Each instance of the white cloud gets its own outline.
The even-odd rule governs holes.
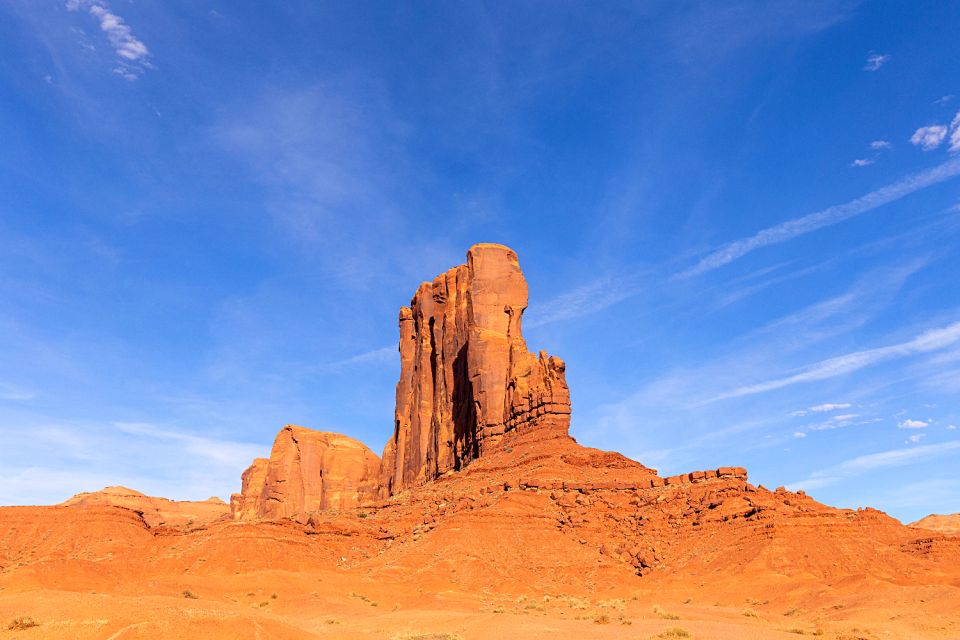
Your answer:
[[[875,140],[870,143],[870,148],[876,150],[880,150],[889,149],[893,146],[889,141],[883,140]]]
[[[931,125],[918,128],[910,138],[910,142],[914,145],[919,146],[925,151],[935,150],[940,145],[946,137],[948,131],[946,126],[937,124],[938,125]]]
[[[844,204],[832,206],[820,211],[787,221],[760,231],[750,237],[730,242],[701,259],[696,265],[677,275],[682,278],[696,276],[728,264],[759,248],[788,241],[797,237],[852,218],[909,195],[917,191],[960,175],[960,159],[955,158],[925,171],[907,177]]]
[[[955,425],[952,424],[945,427],[949,430],[956,430],[958,427]]]
[[[863,70],[870,71],[878,71],[886,62],[890,60],[891,56],[887,54],[870,53],[866,59],[866,63]]]
[[[916,434],[909,436],[905,442],[908,443],[916,444],[920,442],[924,439],[926,434],[920,433],[921,434]]]
[[[925,421],[916,420],[908,419],[897,423],[898,428],[905,429],[919,429],[928,427],[930,423]]]
[[[855,352],[824,360],[809,366],[803,371],[797,374],[751,385],[742,386],[717,396],[711,400],[719,400],[756,394],[774,390],[797,384],[827,379],[852,372],[884,361],[939,350],[960,341],[960,321],[945,327],[929,330],[909,341],[893,345]]]
[[[787,487],[795,491],[801,489],[808,490],[834,484],[848,477],[854,476],[883,468],[909,465],[931,459],[960,448],[960,441],[949,441],[941,443],[894,450],[860,456],[827,468],[813,472],[806,480],[792,483]]]
[[[149,60],[150,53],[146,45],[133,35],[132,31],[120,16],[112,12],[103,0],[67,0],[66,6],[69,11],[79,11],[84,9],[98,20],[100,28],[105,34],[119,59],[117,66],[113,69],[115,73],[128,80],[136,80],[145,70],[151,66]]]
[[[830,430],[844,428],[853,425],[856,418],[861,416],[858,414],[844,414],[830,417],[829,419],[819,423],[809,425],[807,429],[814,431]]]
[[[945,95],[933,102],[933,104],[938,105],[944,105],[950,101],[953,97],[952,95]]]
[[[825,403],[823,404],[814,406],[809,408],[809,411],[821,413],[824,412],[828,412],[836,410],[850,408],[852,405],[849,403]]]
[[[949,152],[955,152],[960,151],[960,111],[958,111],[951,123],[951,131],[949,143]]]
[[[808,435],[804,432],[798,431],[793,433],[793,436],[797,438],[804,438]]]
[[[851,164],[851,166],[856,167],[861,167],[871,165],[876,161],[874,159],[866,158],[862,159],[855,159]]]

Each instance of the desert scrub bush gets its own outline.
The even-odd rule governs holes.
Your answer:
[[[182,596],[187,599],[200,599],[198,598],[200,597],[190,590],[185,590],[182,592]]]
[[[667,612],[662,609],[658,604],[653,607],[653,612],[661,618],[669,620],[679,620],[680,618],[678,615]]]
[[[673,627],[666,629],[656,636],[656,638],[688,638],[692,637],[692,633],[681,627]]]
[[[610,617],[605,613],[601,613],[594,616],[593,620],[595,624],[609,624],[611,621]]]
[[[392,640],[463,640],[461,635],[453,633],[429,633],[427,634],[402,634],[394,636]]]
[[[17,631],[24,630],[38,626],[40,625],[30,617],[26,616],[16,617],[13,621],[11,621],[7,627],[8,630]]]
[[[759,617],[757,613],[751,609],[745,609],[742,613],[743,616],[757,618]]]

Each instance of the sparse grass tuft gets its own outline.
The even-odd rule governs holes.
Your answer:
[[[692,637],[692,633],[681,627],[670,627],[654,637],[659,638],[688,638]]]
[[[653,607],[653,612],[661,618],[668,620],[679,620],[680,618],[678,615],[667,612],[662,609],[658,604]]]
[[[272,593],[270,597],[270,598],[274,600],[278,599],[278,594],[276,593]]]
[[[785,631],[789,633],[800,635],[805,635],[806,633],[807,632],[803,629],[799,628],[790,628]]]
[[[187,599],[199,599],[199,596],[197,595],[193,592],[189,590],[185,590],[182,592],[182,596]]]
[[[13,621],[11,621],[7,627],[8,630],[19,631],[39,626],[40,625],[30,617],[24,616],[15,618]]]
[[[463,640],[462,635],[451,633],[428,633],[426,634],[402,634],[394,636],[392,640]]]
[[[756,612],[751,609],[745,609],[742,613],[743,616],[757,618],[760,616]]]
[[[594,616],[593,620],[595,624],[609,624],[611,621],[610,617],[606,613],[602,613]]]

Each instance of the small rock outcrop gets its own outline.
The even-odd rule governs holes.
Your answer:
[[[528,289],[515,252],[500,244],[476,244],[467,251],[467,263],[453,268],[418,287],[409,307],[402,307],[399,314],[401,373],[396,392],[394,431],[384,450],[378,486],[381,498],[462,467],[496,444],[507,431],[549,427],[566,432],[569,426],[570,400],[563,361],[542,351],[538,356],[528,351],[522,334],[521,319],[528,302]]]
[[[303,513],[321,510],[343,510],[357,508],[373,499],[377,492],[377,480],[380,463],[379,457],[359,441],[340,434],[317,431],[293,425],[286,425],[277,435],[269,459],[259,458],[243,473],[241,493],[231,496],[231,508],[234,518],[239,520],[283,518]]]
[[[230,512],[228,505],[216,496],[203,501],[176,501],[165,498],[148,496],[138,491],[122,486],[111,486],[95,492],[86,492],[78,494],[59,505],[73,507],[114,506],[129,509],[141,514],[144,521],[149,527],[166,526],[185,526],[206,524],[228,516]]]

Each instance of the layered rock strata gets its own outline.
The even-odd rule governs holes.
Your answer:
[[[95,492],[79,493],[58,506],[71,507],[115,506],[131,510],[141,515],[145,523],[150,527],[203,525],[227,517],[231,510],[220,498],[212,497],[204,501],[176,501],[165,498],[148,496],[138,491],[121,486],[111,486]]]
[[[563,360],[540,351],[538,356],[528,351],[522,333],[522,315],[528,304],[528,289],[516,253],[503,245],[477,244],[467,252],[467,263],[453,268],[418,287],[409,307],[402,307],[399,315],[401,374],[397,385],[394,431],[384,450],[379,482],[382,498],[465,465],[495,444],[504,433],[515,429],[552,428],[566,432],[569,425],[570,401]]]
[[[231,496],[231,510],[235,519],[282,518],[312,511],[355,509],[376,497],[380,461],[377,455],[360,442],[343,435],[313,430],[288,424],[277,435],[269,459],[259,458],[243,473],[241,493]]]

